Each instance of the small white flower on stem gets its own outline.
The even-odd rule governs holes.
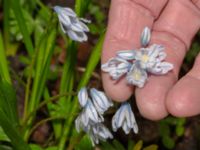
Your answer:
[[[84,107],[82,112],[80,113],[75,122],[77,131],[80,131],[81,127],[84,131],[86,129],[84,128],[88,128],[91,125],[102,122],[103,120],[104,122],[104,119],[102,115],[98,113],[95,107],[91,101],[92,100],[88,99],[87,103]]]
[[[151,36],[151,30],[147,27],[145,27],[141,35],[141,40],[140,38],[141,42],[141,45],[145,47],[146,46],[149,44]]]
[[[89,32],[89,28],[84,24],[89,22],[89,21],[85,19],[81,18],[78,18],[76,14],[71,8],[65,7],[55,6],[54,9],[55,12],[57,13],[61,28],[64,33],[68,35],[71,39],[75,41],[82,42],[87,41],[88,38],[85,32]]]
[[[117,132],[118,128],[122,127],[125,133],[128,134],[132,128],[134,132],[134,133],[138,133],[138,126],[136,122],[135,118],[130,105],[130,104],[126,102],[122,104],[115,114],[112,119],[112,125],[113,131]]]
[[[112,58],[106,63],[101,65],[101,67],[102,71],[107,72],[108,72],[110,76],[111,76],[113,80],[118,80],[120,78],[129,71],[130,67],[131,67],[131,63],[121,58],[117,57],[116,58]]]
[[[110,99],[108,99],[106,95],[105,96],[104,92],[96,90],[97,89],[93,88],[91,90],[90,88],[90,93],[92,100],[93,103],[95,107],[98,112],[98,113],[103,114],[109,107],[113,106],[113,104]]]

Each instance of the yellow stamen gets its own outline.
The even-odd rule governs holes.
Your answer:
[[[142,55],[142,60],[143,62],[147,62],[149,60],[149,56],[147,55]]]

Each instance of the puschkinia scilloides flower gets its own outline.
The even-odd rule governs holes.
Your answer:
[[[57,13],[61,28],[64,33],[68,35],[71,39],[75,41],[82,42],[87,41],[88,38],[85,32],[89,32],[89,29],[85,23],[89,23],[90,21],[87,20],[82,18],[78,18],[76,14],[71,8],[65,7],[55,6],[54,9],[55,12]]]
[[[85,87],[82,87],[78,94],[78,98],[81,108],[82,106],[82,111],[76,119],[75,121],[76,129],[79,133],[82,130],[87,133],[90,137],[93,144],[94,145],[99,143],[99,139],[100,140],[106,141],[105,140],[113,137],[111,133],[102,123],[104,120],[103,115],[106,110],[107,112],[107,109],[113,105],[113,104],[109,98],[104,94],[104,92],[96,90],[97,89],[93,88],[89,90]]]
[[[108,139],[112,139],[113,137],[112,133],[110,132],[108,128],[101,123],[99,123],[93,126],[91,126],[91,128],[87,132],[92,142],[93,146],[95,146],[95,144],[99,144],[100,139],[102,141],[106,141]]]
[[[157,44],[153,44],[149,46],[147,46],[149,44],[151,32],[150,34],[150,28],[146,27],[142,33],[141,38],[141,44],[142,46],[146,46],[148,47],[143,48],[143,47],[137,50],[121,50],[116,53],[116,57],[112,58],[107,62],[104,64],[102,64],[102,68],[101,66],[102,71],[109,73],[109,74],[113,80],[117,80],[121,78],[122,76],[126,76],[127,83],[142,88],[148,80],[148,73],[150,73],[156,75],[162,75],[166,74],[173,69],[174,65],[170,63],[165,61],[167,55],[164,51],[164,46]]]
[[[112,119],[112,125],[113,131],[115,131],[116,132],[121,126],[122,128],[127,135],[131,130],[132,128],[134,132],[134,133],[138,133],[138,126],[136,122],[135,118],[130,105],[130,104],[126,102],[122,104],[115,114]]]
[[[130,67],[131,67],[131,63],[126,60],[122,58],[117,57],[115,58],[111,58],[107,63],[103,64],[102,64],[101,68],[104,72],[108,72],[110,76],[111,76],[113,80],[118,80],[120,78],[129,71]]]

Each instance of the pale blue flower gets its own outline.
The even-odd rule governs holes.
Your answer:
[[[102,71],[107,72],[108,72],[110,76],[111,76],[113,80],[117,80],[121,78],[122,76],[128,72],[131,66],[131,63],[121,58],[117,57],[115,58],[111,58],[107,63],[103,64],[102,65],[101,67]]]
[[[162,75],[167,73],[171,70],[173,69],[173,64],[164,61],[167,55],[164,51],[164,47],[162,45],[154,44],[147,48],[142,48],[138,51],[136,55],[135,60],[140,63],[141,68],[145,70],[150,73],[157,75]]]
[[[138,126],[136,122],[135,118],[130,105],[130,104],[126,102],[122,104],[115,114],[112,119],[112,125],[113,131],[117,132],[118,128],[122,127],[122,128],[127,135],[129,133],[132,128],[134,132],[134,133],[138,133]]]
[[[84,24],[90,22],[86,19],[78,18],[76,14],[71,8],[65,7],[55,6],[54,9],[55,11],[58,15],[58,17],[62,31],[69,36],[72,40],[76,41],[81,42],[87,41],[88,38],[85,32],[89,32],[89,28]]]

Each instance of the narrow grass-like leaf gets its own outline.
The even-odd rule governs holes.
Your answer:
[[[13,124],[14,123],[10,122],[9,118],[0,107],[0,125],[3,129],[4,131],[10,139],[13,146],[15,150],[31,150],[29,146],[24,142],[17,129]]]
[[[32,91],[30,100],[29,104],[27,108],[27,112],[32,112],[36,106],[37,107],[39,104],[39,102],[44,91],[45,85],[47,78],[50,65],[50,60],[51,60],[55,44],[56,32],[55,20],[53,23],[44,34],[39,45],[39,49],[36,62],[36,66],[34,78]],[[32,123],[34,117],[31,117],[28,123],[29,126],[29,128]],[[29,130],[28,128],[25,134],[25,139],[27,140]]]
[[[32,43],[31,38],[29,34],[27,26],[25,22],[26,22],[24,18],[24,16],[22,12],[22,8],[20,4],[20,1],[18,0],[8,0],[12,3],[11,4],[10,6],[11,6],[13,10],[18,23],[18,25],[23,36],[24,43],[28,52],[30,56],[33,54],[34,50],[33,44]]]
[[[5,81],[4,81],[0,79],[0,108],[2,109],[9,119],[10,122],[15,126],[17,126],[19,121],[18,120],[17,110],[16,95],[15,91],[11,85]]]
[[[76,0],[75,9],[76,12],[78,16],[82,17],[84,15],[87,10],[89,3],[90,5],[91,0]]]
[[[8,47],[10,38],[9,33],[9,16],[10,8],[9,1],[8,0],[4,0],[3,3],[3,15],[4,15],[3,19],[4,17],[3,22],[3,33],[6,50]]]
[[[11,83],[11,81],[8,67],[6,57],[5,48],[4,50],[4,45],[1,33],[0,31],[0,61],[1,59],[0,64],[0,74],[2,79],[9,83]]]

